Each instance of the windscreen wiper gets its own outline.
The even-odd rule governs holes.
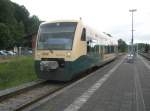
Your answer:
[[[53,52],[53,50],[49,48],[48,49],[52,54]]]

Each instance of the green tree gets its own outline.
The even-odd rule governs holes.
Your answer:
[[[24,26],[23,22],[19,22],[19,24],[18,22],[14,28],[13,35],[15,36],[13,38],[15,42],[14,43],[13,45],[18,46],[22,46],[22,43],[24,35]]]
[[[14,3],[13,3],[15,11],[14,10],[14,15],[18,23],[19,21],[19,23],[22,22],[24,26],[24,32],[27,33],[28,33],[28,27],[29,17],[29,13],[27,9],[23,6],[19,6],[18,4]]]
[[[118,51],[121,52],[126,52],[127,50],[127,46],[126,42],[121,39],[119,39],[118,42]]]
[[[145,44],[144,51],[146,53],[148,53],[150,49],[150,48],[149,44]]]
[[[0,23],[0,49],[8,48],[11,42],[10,39],[11,39],[10,36],[10,32],[9,28],[6,24],[2,23]]]
[[[15,22],[14,13],[14,8],[11,2],[9,1],[11,0],[0,0],[0,23],[12,24],[12,26]]]
[[[21,46],[23,43],[24,38],[22,38],[26,35],[31,34],[35,32],[37,32],[40,22],[37,16],[34,16],[30,17],[30,15],[27,9],[23,6],[17,5],[19,4],[14,3],[9,0],[0,0],[0,49],[11,48],[13,48],[15,46]]]
[[[38,17],[34,15],[29,19],[28,24],[28,33],[30,34],[36,32],[37,32],[38,28],[40,24],[40,21]]]

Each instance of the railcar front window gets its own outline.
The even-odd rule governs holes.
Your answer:
[[[73,22],[74,23],[70,22],[65,22],[60,23],[54,23],[41,25],[39,31],[39,35],[38,33],[39,37],[38,44],[38,49],[53,50],[71,50],[72,48],[73,41],[76,27],[77,23]]]

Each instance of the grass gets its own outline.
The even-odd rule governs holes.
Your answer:
[[[1,90],[12,87],[25,83],[32,81],[37,79],[34,69],[34,62],[32,57],[30,56],[24,56],[20,57],[14,58],[14,60],[6,63],[0,63],[0,90]]]

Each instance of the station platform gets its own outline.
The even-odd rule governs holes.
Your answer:
[[[105,66],[101,68],[95,72],[80,80],[68,88],[67,88],[53,96],[48,99],[43,100],[43,104],[42,101],[39,106],[33,108],[32,111],[150,111],[150,62],[142,57],[141,56],[137,56],[134,62],[135,63],[128,63],[126,59],[126,56],[123,56]]]

